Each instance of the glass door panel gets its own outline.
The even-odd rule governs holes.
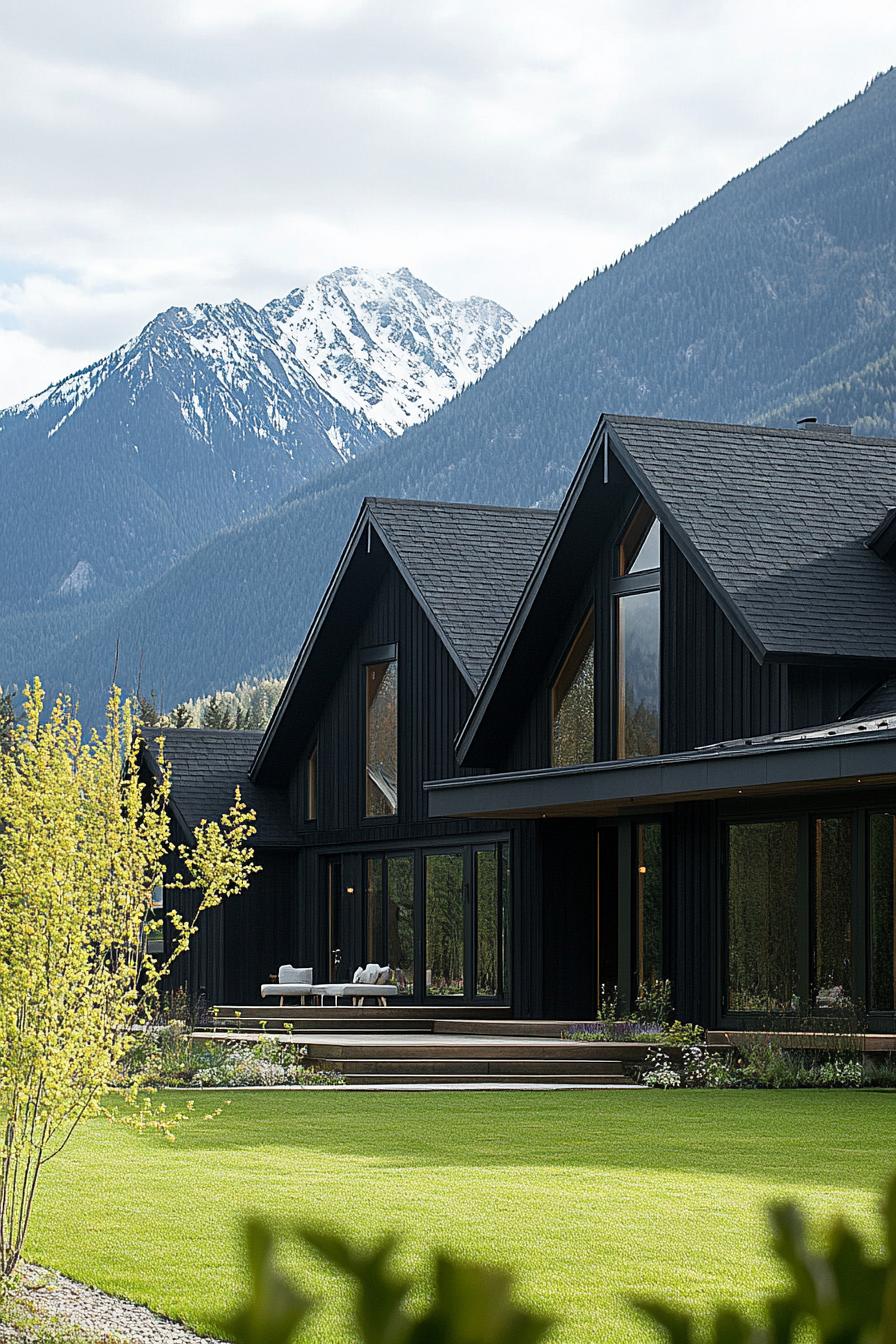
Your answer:
[[[326,878],[328,925],[328,944],[327,953],[328,965],[327,978],[332,982],[339,976],[342,959],[342,947],[344,923],[344,901],[341,878],[341,862],[337,857],[326,860]]]
[[[815,1006],[822,1009],[842,1007],[851,1001],[852,993],[852,893],[853,871],[853,828],[851,815],[817,818],[815,823],[814,906],[814,972]]]
[[[476,997],[496,997],[502,992],[503,946],[503,916],[500,874],[497,849],[474,850],[476,955],[475,988]]]
[[[870,961],[869,972],[869,1006],[871,1010],[892,1012],[896,1006],[896,813],[880,812],[869,815],[868,857]]]
[[[383,920],[383,864],[380,856],[367,858],[365,866],[365,903],[364,916],[365,924],[364,953],[367,963],[382,964]]]
[[[450,852],[425,855],[425,928],[426,992],[433,995],[446,996],[462,996],[464,991],[465,947],[465,898],[464,857],[462,852]]]
[[[662,837],[662,823],[642,823],[635,827],[636,861],[636,971],[637,975],[636,994],[642,986],[649,986],[664,979],[663,951],[664,935]]]
[[[412,855],[386,858],[386,880],[387,958],[400,994],[413,994],[414,985],[415,908],[414,903],[414,872]]]

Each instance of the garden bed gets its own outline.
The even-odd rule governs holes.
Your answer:
[[[122,1060],[122,1083],[155,1088],[251,1088],[343,1085],[344,1080],[341,1074],[307,1063],[307,1047],[298,1043],[263,1038],[252,1041],[196,1039],[185,1022],[172,1021],[161,1026],[148,1027],[136,1037]]]

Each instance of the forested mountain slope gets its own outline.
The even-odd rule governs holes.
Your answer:
[[[155,686],[167,703],[255,674],[283,670],[298,646],[363,495],[378,494],[522,504],[554,501],[567,483],[601,410],[717,420],[785,420],[812,413],[874,433],[896,433],[893,350],[896,345],[896,73],[874,80],[867,90],[613,265],[583,283],[534,326],[484,378],[398,440],[301,489],[274,513],[212,541],[47,660],[53,681],[72,681],[94,705],[120,636],[125,680],[142,665],[144,686]],[[0,666],[0,681],[22,671]]]

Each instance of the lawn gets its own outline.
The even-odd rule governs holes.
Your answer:
[[[400,1228],[409,1260],[430,1244],[518,1268],[523,1297],[561,1318],[557,1341],[646,1339],[650,1332],[625,1301],[630,1294],[647,1293],[705,1306],[723,1299],[748,1304],[777,1281],[767,1252],[763,1208],[771,1198],[798,1197],[815,1216],[843,1211],[870,1229],[884,1177],[896,1162],[896,1102],[890,1094],[835,1092],[623,1092],[352,1094],[333,1092],[239,1093],[220,1118],[181,1129],[176,1145],[99,1120],[86,1123],[64,1155],[46,1168],[27,1249],[31,1257],[81,1280],[133,1298],[210,1333],[241,1291],[239,1223],[255,1210],[367,1232]],[[325,1294],[333,1282],[311,1257],[297,1250],[288,1259],[308,1289]],[[332,1296],[313,1323],[313,1340],[343,1344],[346,1337]]]

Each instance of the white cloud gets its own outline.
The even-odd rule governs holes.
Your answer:
[[[0,401],[20,395],[129,337],[162,306],[239,296],[258,303],[339,264],[408,265],[451,295],[476,292],[496,297],[529,322],[596,266],[607,263],[854,93],[874,74],[896,37],[896,9],[882,0],[858,0],[846,11],[832,1],[644,0],[488,0],[258,0],[164,0],[152,7],[123,6],[115,0],[34,0],[5,14],[0,56],[4,190],[0,202]]]

